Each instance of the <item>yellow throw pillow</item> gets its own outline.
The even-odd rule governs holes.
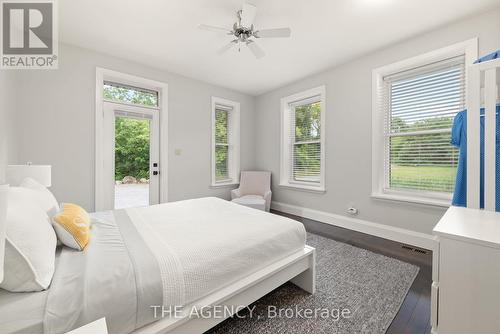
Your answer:
[[[61,211],[53,217],[53,225],[59,240],[66,246],[82,251],[87,245],[90,238],[90,216],[83,208],[75,204],[67,203],[63,203],[61,206]]]

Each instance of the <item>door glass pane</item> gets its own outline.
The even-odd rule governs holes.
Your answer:
[[[145,206],[149,205],[149,185],[150,173],[149,169],[150,163],[150,120],[116,117],[115,122],[115,209]]]

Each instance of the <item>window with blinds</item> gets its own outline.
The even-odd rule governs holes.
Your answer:
[[[217,182],[224,181],[229,179],[229,126],[228,128],[229,108],[223,108],[220,106],[216,106],[215,113],[215,179]]]
[[[293,181],[319,183],[321,174],[321,106],[319,96],[307,100],[295,103],[290,106],[291,131],[289,132],[293,135],[291,149],[291,163],[292,171],[291,176]]]
[[[451,129],[455,115],[465,108],[465,56],[458,56],[429,64],[412,69],[384,76],[380,94],[384,116],[384,139],[385,143],[384,176],[385,189],[406,190],[439,193],[453,193],[458,159],[458,150],[450,144]]]
[[[306,91],[282,98],[281,101],[282,108],[281,131],[282,136],[281,140],[280,179],[280,185],[293,188],[300,188],[312,191],[325,192],[325,186],[324,150],[325,116],[324,112],[325,104],[325,86],[320,86]]]
[[[212,97],[212,148],[211,185],[214,187],[238,184],[240,171],[240,103],[216,97]]]

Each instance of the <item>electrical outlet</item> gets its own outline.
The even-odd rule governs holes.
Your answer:
[[[353,207],[349,207],[347,210],[347,213],[351,215],[355,215],[358,214],[358,209]]]

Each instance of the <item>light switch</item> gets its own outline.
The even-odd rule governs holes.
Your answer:
[[[174,153],[175,153],[176,156],[180,156],[182,154],[182,150],[180,149],[175,149]]]

